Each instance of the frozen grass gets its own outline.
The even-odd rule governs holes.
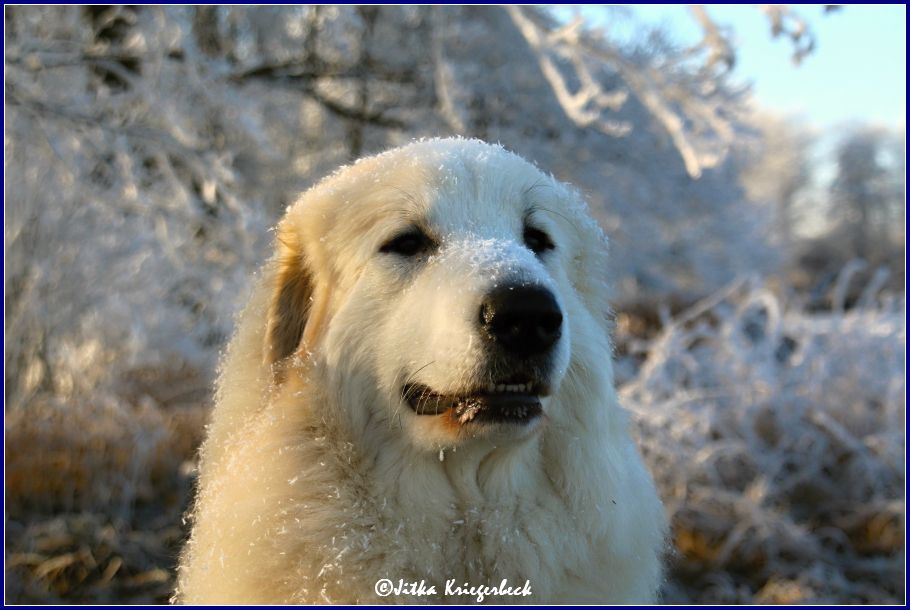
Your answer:
[[[675,552],[665,594],[667,602],[722,603],[896,603],[903,600],[905,327],[903,300],[852,311],[810,315],[784,305],[761,284],[740,282],[671,320],[652,341],[637,346],[646,356],[637,375],[620,389],[625,405],[633,411],[643,451],[657,480],[670,518]]]
[[[625,404],[632,412],[643,451],[655,475],[672,524],[673,551],[665,591],[667,602],[821,603],[898,602],[904,599],[904,301],[867,302],[867,308],[810,315],[780,300],[760,284],[741,282],[671,319],[648,341],[623,337],[626,369],[620,390]],[[173,568],[185,533],[181,517],[191,490],[193,454],[202,432],[209,380],[187,369],[147,369],[123,374],[119,385],[88,400],[42,401],[6,415],[7,476],[7,602],[165,603],[173,585]]]
[[[127,372],[117,388],[96,393],[92,400],[42,400],[6,415],[6,601],[16,603],[166,603],[172,591],[176,557],[185,535],[181,518],[188,502],[194,454],[202,436],[209,380],[192,370],[143,370]]]

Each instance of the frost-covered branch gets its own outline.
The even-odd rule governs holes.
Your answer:
[[[703,30],[703,38],[697,48],[708,50],[707,68],[712,68],[716,65],[721,64],[728,70],[735,65],[735,53],[730,38],[729,32],[723,30],[708,14],[703,5],[689,5],[690,11]]]
[[[627,134],[631,126],[624,122],[611,121],[604,118],[604,111],[619,109],[627,98],[623,90],[606,91],[593,75],[579,48],[579,29],[585,24],[580,17],[562,28],[547,30],[530,17],[526,9],[518,6],[509,6],[505,7],[513,21],[534,51],[543,74],[551,86],[564,111],[580,127],[594,127],[606,134],[621,136]],[[576,91],[571,91],[566,75],[557,66],[558,60],[569,61],[572,76],[580,82]]]
[[[794,48],[792,59],[795,64],[799,65],[805,57],[813,52],[815,48],[815,38],[806,21],[786,5],[760,5],[761,9],[770,20],[772,36],[776,37],[783,35],[791,40]]]
[[[567,115],[580,127],[594,127],[609,135],[626,135],[631,128],[628,123],[608,120],[605,115],[622,107],[628,90],[644,105],[669,136],[680,155],[690,176],[698,178],[704,169],[716,166],[724,157],[734,140],[735,128],[724,108],[729,103],[708,80],[692,82],[675,78],[675,73],[683,67],[653,61],[644,65],[634,62],[603,39],[584,31],[584,21],[579,18],[563,27],[549,24],[526,8],[513,6],[506,8],[514,23],[535,53],[542,71]],[[694,10],[706,23],[706,43],[713,46],[709,62],[732,61],[728,44],[701,8]],[[605,86],[606,76],[605,67],[619,74],[624,87],[609,89]],[[579,84],[573,92],[569,86],[574,81]]]

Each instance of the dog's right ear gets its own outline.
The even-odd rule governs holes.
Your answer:
[[[301,344],[310,314],[313,307],[313,278],[306,261],[303,245],[297,233],[288,222],[282,222],[278,229],[275,280],[269,311],[264,350],[264,357],[267,365],[273,365],[293,354]]]

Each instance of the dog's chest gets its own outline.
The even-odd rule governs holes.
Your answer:
[[[420,583],[435,587],[438,596],[428,596],[425,601],[467,602],[471,599],[449,599],[445,594],[447,584],[465,589],[476,586],[497,586],[505,579],[513,586],[530,582],[533,597],[521,600],[546,599],[561,582],[573,562],[567,559],[588,543],[585,537],[563,514],[556,499],[530,496],[503,503],[451,501],[441,511],[437,502],[429,513],[420,501],[408,507],[386,503],[385,508],[360,517],[362,540],[370,540],[362,546],[362,552],[348,557],[352,563],[361,560],[366,580],[388,579],[393,582]],[[400,601],[414,603],[414,596],[402,595]],[[568,555],[563,551],[573,549]]]

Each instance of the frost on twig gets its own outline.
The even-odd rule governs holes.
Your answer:
[[[895,603],[903,594],[904,392],[905,300],[819,315],[808,314],[783,301],[759,281],[738,281],[671,320],[648,345],[638,375],[620,388],[620,396],[636,422],[643,453],[656,478],[669,515],[677,558],[671,562],[666,601],[673,603],[767,603],[775,600],[808,603],[848,599],[876,603]],[[791,590],[784,595],[780,588],[785,582]]]
[[[454,86],[454,80],[451,69],[445,57],[442,31],[445,26],[445,20],[443,14],[438,9],[431,12],[432,46],[431,54],[433,66],[433,77],[436,94],[438,98],[438,110],[442,118],[453,133],[462,133],[466,131],[465,122],[457,107],[452,90]]]
[[[658,61],[653,58],[643,64],[634,63],[599,32],[591,29],[580,15],[564,26],[549,20],[540,11],[517,6],[507,7],[508,14],[533,51],[542,72],[566,115],[579,127],[596,129],[608,135],[624,136],[634,127],[629,122],[608,116],[621,109],[630,93],[641,102],[673,142],[690,176],[698,178],[704,169],[715,167],[726,157],[736,137],[735,123],[729,113],[729,100],[718,85],[735,65],[736,56],[729,29],[717,24],[702,5],[691,5],[689,10],[703,31],[702,41],[689,49]],[[793,61],[798,64],[815,49],[815,39],[805,20],[784,5],[762,5],[761,9],[770,19],[773,36],[785,35],[794,45]],[[620,77],[621,86],[608,86],[604,68],[609,68]],[[673,77],[680,72],[687,72],[690,78],[681,79]]]
[[[805,20],[785,5],[761,5],[760,7],[770,21],[772,36],[776,37],[783,35],[792,41],[794,49],[792,60],[798,66],[805,57],[813,52],[815,48],[815,38]]]
[[[584,22],[580,17],[560,28],[548,30],[541,26],[521,7],[509,6],[506,10],[534,51],[541,69],[567,115],[580,127],[595,127],[605,133],[613,135],[625,135],[631,127],[627,123],[607,120],[602,116],[606,110],[618,110],[626,100],[627,94],[623,90],[605,91],[593,74],[582,54],[577,51]],[[567,61],[571,66],[572,76],[580,82],[576,91],[571,91],[566,78],[557,65]]]
[[[708,52],[706,67],[710,69],[721,64],[727,70],[732,69],[735,64],[736,59],[729,31],[722,28],[709,16],[703,5],[689,5],[690,11],[703,30],[703,40],[691,51],[695,52],[703,50]]]
[[[704,169],[716,166],[725,156],[735,139],[735,126],[725,108],[729,102],[716,81],[717,75],[703,69],[692,78],[676,78],[677,73],[692,71],[683,64],[685,56],[674,60],[650,61],[645,65],[635,63],[602,38],[585,29],[585,22],[579,18],[562,27],[546,22],[540,14],[518,6],[509,6],[507,12],[532,49],[543,73],[565,112],[579,127],[593,127],[609,135],[625,135],[632,127],[627,122],[607,119],[606,115],[621,108],[630,92],[640,101],[669,136],[680,155],[690,176],[698,178]],[[713,25],[706,33],[706,41],[723,50],[710,52],[709,65],[722,60],[732,64],[732,52],[727,41]],[[604,67],[610,67],[619,77],[624,87],[609,89],[605,86]],[[710,22],[702,10],[705,23]],[[569,83],[577,83],[574,91]]]

